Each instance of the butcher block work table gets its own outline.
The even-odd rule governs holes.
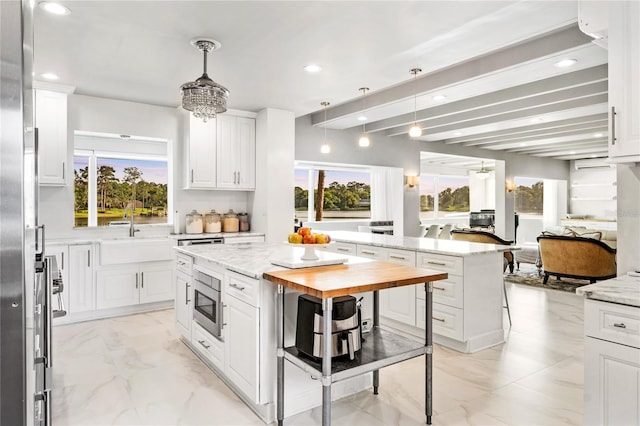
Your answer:
[[[433,289],[430,282],[447,279],[448,273],[387,262],[377,261],[298,269],[268,271],[263,274],[263,278],[277,284],[276,314],[277,318],[277,423],[282,426],[284,417],[284,360],[286,359],[321,381],[323,390],[322,401],[322,425],[331,425],[331,384],[373,371],[374,394],[378,394],[379,378],[378,369],[425,354],[425,411],[427,424],[431,424],[432,408],[432,321],[426,321],[424,344],[379,328],[379,290],[424,283],[427,317],[431,318]],[[353,360],[340,361],[331,359],[331,339],[333,298],[345,295],[373,291],[374,299],[373,329],[363,342],[361,350]],[[322,299],[323,319],[322,361],[318,363],[308,358],[300,357],[295,347],[284,348],[285,287]]]

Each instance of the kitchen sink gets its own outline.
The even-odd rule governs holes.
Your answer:
[[[172,248],[176,245],[176,241],[166,238],[134,238],[129,237],[104,240],[100,241],[100,261],[101,265],[132,263],[155,261],[163,261],[173,259],[173,253]]]

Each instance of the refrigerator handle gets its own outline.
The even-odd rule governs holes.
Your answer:
[[[45,275],[45,284],[43,288],[45,312],[43,316],[45,323],[44,325],[46,342],[45,343],[46,352],[45,359],[45,364],[46,368],[53,368],[52,341],[52,321],[53,317],[52,302],[52,271],[49,263],[47,261]]]
[[[45,260],[43,258],[45,251],[45,225],[39,225],[35,227],[35,258],[36,262]],[[36,265],[36,272],[42,271],[42,267],[38,268],[38,265]]]

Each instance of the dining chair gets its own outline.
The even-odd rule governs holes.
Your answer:
[[[440,231],[438,235],[438,239],[451,239],[451,234],[452,224],[445,224]]]
[[[438,237],[438,235],[440,227],[438,224],[432,224],[434,225],[430,225],[424,236],[426,238],[434,238],[434,239]]]

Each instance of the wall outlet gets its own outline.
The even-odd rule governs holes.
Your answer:
[[[361,330],[363,334],[368,333],[371,331],[372,327],[372,319],[367,318],[362,320],[361,325],[362,330]]]

